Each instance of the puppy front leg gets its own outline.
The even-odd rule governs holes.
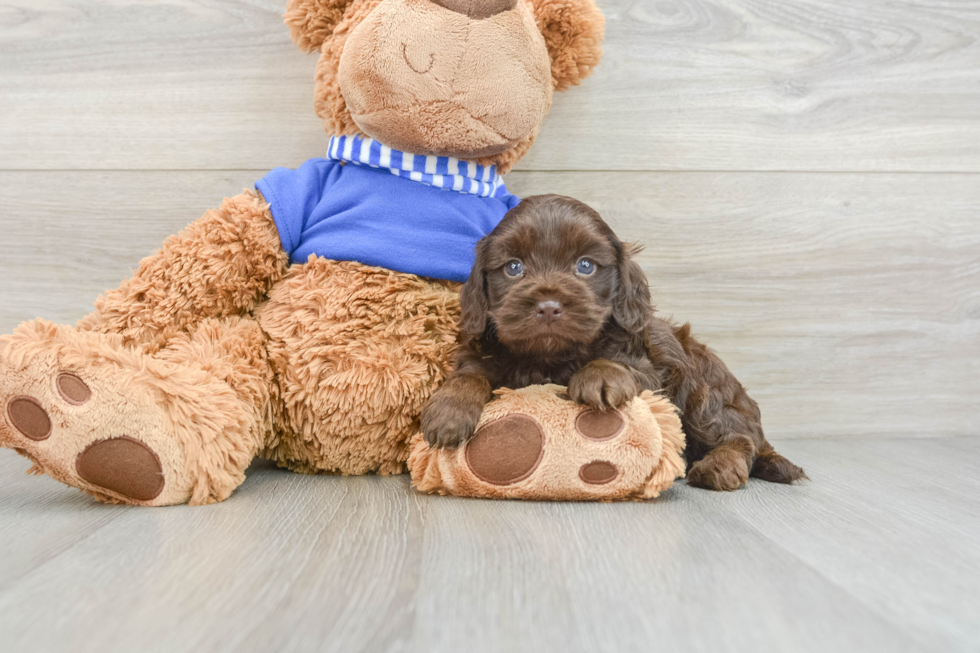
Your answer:
[[[491,384],[484,375],[476,372],[464,372],[455,374],[435,392],[424,407],[422,412],[421,423],[425,441],[432,447],[445,448],[455,448],[466,442],[473,436],[485,405],[492,397]]]
[[[601,410],[618,409],[638,395],[641,389],[635,370],[626,364],[605,359],[597,359],[590,362],[573,375],[568,384],[568,393],[573,401]]]

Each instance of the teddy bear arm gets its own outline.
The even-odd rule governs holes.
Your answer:
[[[117,288],[107,292],[96,301],[96,310],[77,324],[79,330],[121,334],[128,344],[155,349],[177,334],[207,318],[221,318],[248,313],[264,298],[274,283],[283,277],[288,265],[288,256],[283,249],[268,203],[256,192],[246,191],[235,197],[225,199],[220,208],[209,211],[178,234],[167,239],[160,251],[142,260],[136,273]]]

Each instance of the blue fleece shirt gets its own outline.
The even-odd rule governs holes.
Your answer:
[[[416,156],[390,149],[370,139],[357,137],[333,137],[325,159],[310,159],[297,169],[275,168],[255,185],[270,205],[283,247],[293,263],[305,263],[311,254],[339,261],[352,261],[432,278],[465,282],[474,263],[476,241],[487,235],[520,200],[509,193],[495,169],[446,157]]]

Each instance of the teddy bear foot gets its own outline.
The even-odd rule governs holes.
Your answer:
[[[683,476],[684,437],[675,407],[665,398],[646,391],[629,402],[623,409],[602,412],[571,401],[561,385],[540,385],[515,390],[503,389],[496,391],[497,398],[485,406],[479,427],[471,440],[458,449],[430,449],[419,435],[408,463],[415,487],[423,492],[475,497],[540,500],[637,500],[653,498],[671,486],[675,479]]]
[[[0,446],[12,448],[34,462],[33,473],[46,473],[62,483],[83,490],[103,502],[150,506],[211,502],[226,497],[240,480],[228,488],[213,488],[208,474],[201,473],[201,463],[219,467],[206,455],[200,434],[210,424],[206,411],[198,411],[202,402],[186,401],[182,395],[207,392],[208,381],[175,365],[164,363],[123,346],[119,337],[85,332],[39,320],[21,325],[12,335],[0,337]],[[178,433],[190,421],[199,424],[196,447],[191,432]],[[192,455],[198,459],[193,469],[187,462]],[[201,386],[181,386],[196,380]]]

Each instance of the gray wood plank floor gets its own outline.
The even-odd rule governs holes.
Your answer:
[[[980,438],[869,438],[862,440],[801,440],[778,442],[781,452],[806,467],[813,481],[791,488],[754,481],[734,494],[714,494],[679,485],[658,500],[641,504],[586,504],[495,502],[415,495],[404,477],[305,477],[260,464],[250,470],[246,483],[229,501],[212,507],[152,509],[104,506],[49,479],[23,476],[29,464],[9,451],[0,452],[0,636],[5,651],[612,651],[976,651],[980,646]]]

